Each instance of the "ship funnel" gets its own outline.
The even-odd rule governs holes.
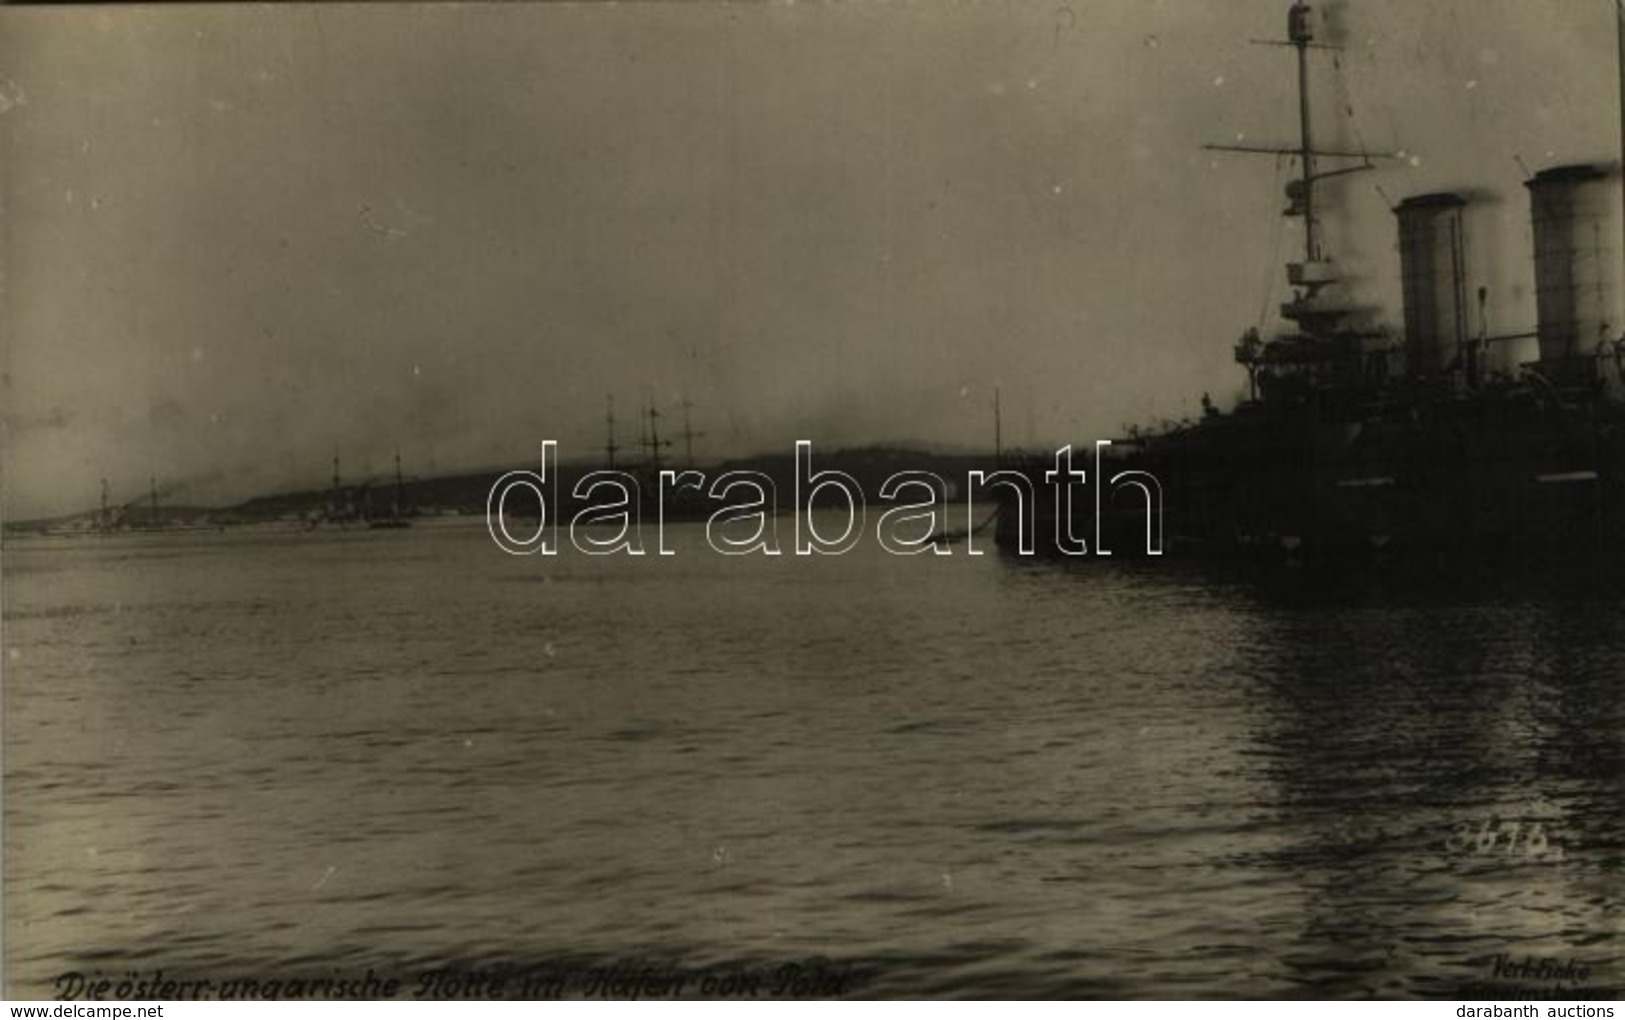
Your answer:
[[[1621,328],[1620,293],[1614,282],[1620,279],[1619,232],[1603,225],[1618,222],[1617,190],[1609,185],[1610,172],[1602,166],[1578,165],[1546,169],[1525,183],[1530,192],[1533,228],[1539,356],[1542,363],[1591,356],[1601,341],[1618,337]]]
[[[1395,211],[1398,218],[1404,307],[1405,347],[1408,373],[1413,376],[1438,376],[1456,359],[1466,339],[1467,325],[1463,231],[1463,198],[1455,194],[1441,193],[1406,198]]]

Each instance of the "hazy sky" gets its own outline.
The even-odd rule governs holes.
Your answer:
[[[1286,0],[1095,0],[911,3],[856,0],[837,4],[639,4],[86,7],[0,10],[0,131],[4,132],[5,489],[8,513],[25,516],[94,506],[102,476],[127,500],[155,473],[174,500],[221,501],[280,485],[324,485],[335,450],[351,474],[385,471],[398,445],[410,474],[532,459],[541,438],[558,438],[567,457],[601,445],[604,394],[616,393],[628,433],[638,404],[692,401],[703,454],[898,439],[990,445],[992,388],[1002,387],[1006,437],[1044,445],[1115,435],[1123,424],[1194,413],[1203,390],[1228,403],[1244,380],[1230,360],[1233,341],[1285,295],[1279,263],[1296,249],[1275,159],[1204,153],[1203,141],[1293,142],[1296,122],[1292,51],[1247,42],[1284,35]],[[1399,323],[1392,201],[1423,191],[1469,188],[1472,283],[1490,285],[1494,331],[1531,326],[1528,210],[1521,167],[1618,159],[1614,0],[1336,0],[1316,9],[1323,34],[1345,49],[1318,55],[1318,115],[1329,143],[1405,151],[1407,158],[1334,185],[1327,243],[1384,322]]]

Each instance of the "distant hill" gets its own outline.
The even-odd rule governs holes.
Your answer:
[[[107,513],[107,527],[119,530],[151,530],[167,528],[208,526],[219,511],[215,508],[189,505],[160,505],[155,514],[149,505],[134,505],[127,507],[111,507]],[[5,523],[5,533],[22,534],[95,532],[103,529],[102,512],[98,509],[54,517]]]
[[[155,515],[150,507],[139,505],[111,509],[106,527],[116,530],[217,527],[277,522],[312,523],[341,516],[346,519],[386,517],[394,511],[396,495],[393,481],[376,481],[329,489],[308,489],[260,495],[227,507],[159,506]],[[955,491],[963,485],[969,471],[994,467],[991,453],[935,452],[892,444],[829,450],[813,446],[811,464],[813,471],[834,470],[848,474],[860,485],[867,501],[876,502],[885,480],[905,470],[938,474]],[[399,495],[399,512],[417,515],[484,514],[491,489],[506,471],[519,469],[488,468],[469,472],[403,481]],[[726,471],[757,471],[771,479],[781,508],[793,501],[796,471],[793,447],[784,451],[695,466],[709,480]],[[58,517],[5,523],[6,534],[77,533],[102,531],[101,511],[90,510]],[[582,476],[603,466],[574,460],[558,467],[560,491],[568,493]],[[645,470],[639,466],[621,466],[638,478]],[[682,463],[667,463],[669,469],[682,470]],[[826,492],[824,503],[839,496]]]

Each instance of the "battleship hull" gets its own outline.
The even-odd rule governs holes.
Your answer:
[[[1490,562],[1590,557],[1625,558],[1625,409],[1607,400],[1564,403],[1525,386],[1510,386],[1460,398],[1405,402],[1378,413],[1350,419],[1311,405],[1284,411],[1253,403],[1175,431],[1141,439],[1090,483],[1104,485],[1098,514],[1085,486],[1074,492],[1070,510],[1041,464],[1023,466],[1036,496],[1030,502],[1008,499],[1001,505],[998,535],[1003,549],[1020,550],[1023,524],[1030,530],[1033,551],[1048,555],[1179,556],[1239,556],[1321,563],[1372,559],[1434,561],[1461,557]],[[1160,482],[1161,505],[1110,483],[1127,471],[1145,472]],[[1065,536],[1088,537],[1087,552]]]

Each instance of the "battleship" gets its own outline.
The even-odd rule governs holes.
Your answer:
[[[394,454],[394,483],[387,515],[378,513],[374,509],[373,484],[366,481],[347,487],[342,482],[339,457],[335,455],[332,460],[332,481],[321,507],[312,509],[303,519],[307,529],[327,525],[343,528],[357,525],[372,530],[405,529],[411,527],[411,513],[405,504],[403,496],[404,485],[399,451]]]
[[[1233,348],[1247,387],[1234,407],[1220,410],[1204,394],[1200,419],[1115,439],[1090,482],[1100,494],[1076,500],[1048,462],[1012,460],[1034,499],[1001,494],[997,536],[1007,550],[1033,540],[1043,552],[1076,554],[1084,547],[1061,548],[1064,535],[1100,535],[1116,554],[1168,551],[1338,564],[1355,558],[1415,562],[1451,557],[1558,562],[1619,556],[1625,543],[1625,345],[1619,315],[1621,223],[1611,222],[1621,183],[1618,164],[1558,165],[1527,173],[1536,324],[1526,332],[1492,337],[1485,325],[1486,290],[1467,278],[1467,223],[1473,192],[1435,191],[1405,198],[1392,207],[1398,236],[1403,332],[1364,326],[1323,235],[1324,181],[1333,176],[1382,168],[1382,154],[1318,147],[1312,127],[1308,66],[1321,48],[1311,5],[1298,1],[1288,11],[1286,45],[1296,49],[1299,141],[1291,147],[1206,146],[1291,159],[1295,177],[1287,184],[1285,213],[1302,228],[1301,256],[1286,265],[1290,293],[1274,336],[1248,329]],[[1538,357],[1505,370],[1490,367],[1496,344],[1519,339],[1538,348]],[[1128,471],[1155,476],[1161,493],[1118,485]]]

